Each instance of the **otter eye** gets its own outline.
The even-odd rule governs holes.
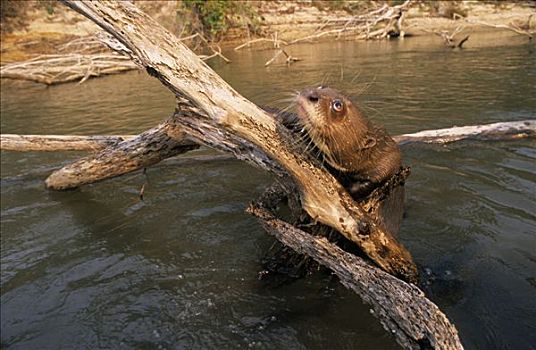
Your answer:
[[[332,101],[332,107],[333,111],[337,112],[341,112],[343,109],[343,103],[342,101],[337,99]]]

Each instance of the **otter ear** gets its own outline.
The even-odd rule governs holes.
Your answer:
[[[365,139],[364,146],[363,144],[363,149],[367,149],[371,148],[375,146],[377,142],[376,139],[368,135],[367,135]]]

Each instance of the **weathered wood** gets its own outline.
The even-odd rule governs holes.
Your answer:
[[[96,53],[98,54],[72,54],[42,55],[23,62],[16,62],[7,64],[0,67],[0,77],[12,79],[27,80],[48,85],[77,81],[83,82],[90,77],[111,74],[137,69],[138,67],[127,57],[115,54]]]
[[[280,176],[290,174],[298,186],[303,207],[313,219],[335,228],[349,239],[359,245],[369,257],[388,272],[410,281],[417,281],[417,269],[409,252],[396,241],[394,237],[374,222],[360,206],[356,204],[340,184],[314,160],[297,152],[288,132],[268,114],[240,95],[193,53],[155,21],[129,2],[82,2],[63,0],[66,4],[93,21],[115,37],[148,72],[159,79],[177,96],[179,103],[174,117],[187,133],[212,147],[231,152],[239,158],[258,165]],[[87,159],[85,163],[91,163],[92,159]]]
[[[284,244],[273,244],[262,259],[264,270],[260,272],[259,277],[271,284],[287,283],[315,272],[319,270],[319,265],[311,256],[300,254]],[[286,197],[284,201],[289,210],[285,210],[285,220],[294,226],[316,237],[323,237],[344,249],[353,249],[353,245],[334,230],[324,225],[312,223],[299,204],[299,198],[296,198],[296,191],[289,184],[290,182],[280,182],[278,186],[285,186]],[[410,167],[401,167],[399,171],[381,184],[365,197],[355,198],[373,219],[382,222],[381,208],[390,197],[399,195],[411,171]],[[399,230],[395,228],[386,226],[389,231],[395,233]]]
[[[446,143],[463,140],[487,140],[510,139],[516,139],[530,137],[536,137],[536,120],[522,120],[524,121],[506,122],[502,122],[482,125],[468,126],[431,130],[427,130],[415,133],[399,135],[393,138],[401,145],[418,142],[427,143]]]
[[[393,6],[385,4],[381,7],[364,14],[336,20],[330,20],[325,23],[313,34],[290,41],[287,45],[291,45],[305,41],[309,42],[323,37],[332,38],[337,38],[351,36],[361,40],[380,39],[388,38],[392,34],[404,36],[402,28],[402,24],[405,17],[405,12],[417,2],[410,0],[406,0],[401,4]]]
[[[371,313],[378,318],[383,326],[395,339],[401,346],[407,349],[463,349],[456,329],[434,303],[427,299],[422,291],[415,286],[400,280],[369,264],[361,258],[346,252],[329,241],[324,237],[315,237],[277,218],[275,212],[278,205],[285,196],[285,191],[278,184],[268,189],[259,200],[249,206],[247,210],[259,218],[264,228],[284,244],[290,247],[299,253],[312,257],[319,263],[329,268],[338,276],[343,285],[357,293],[364,301],[372,306]]]
[[[467,23],[476,24],[484,26],[491,27],[499,29],[504,29],[509,30],[521,35],[524,35],[531,39],[536,35],[536,29],[530,25],[531,20],[534,15],[535,14],[531,14],[528,18],[526,23],[522,25],[517,25],[513,23],[507,24],[494,24],[476,20],[466,19],[465,20]]]
[[[65,135],[28,135],[6,134],[0,134],[0,149],[7,151],[17,151],[21,152],[32,151],[97,151],[112,146],[114,146],[125,140],[129,140],[135,137],[134,135],[123,136],[109,135],[87,136]]]
[[[61,190],[73,188],[72,183],[79,185],[91,183],[107,178],[118,176],[159,162],[164,159],[200,147],[186,138],[181,128],[172,122],[165,122],[141,134],[134,138],[120,142],[113,147],[108,148],[94,155],[84,158],[64,167],[50,175],[46,181],[47,188]]]
[[[23,61],[8,63],[0,67],[0,78],[26,80],[48,85],[52,85],[77,81],[81,83],[92,77],[118,73],[139,68],[128,56],[120,55],[110,51],[106,43],[106,36],[100,37],[101,34],[79,37],[59,47],[57,54],[42,55]],[[214,57],[219,57],[228,63],[232,62],[222,54],[221,49],[218,45],[213,46],[201,34],[197,33],[177,40],[184,41],[197,38],[203,42],[207,48],[212,51],[212,55],[198,55],[201,59],[208,60]]]
[[[392,136],[402,146],[413,143],[438,143],[443,144],[463,140],[504,140],[536,137],[536,120],[523,120],[525,121],[506,122],[440,129],[426,130],[414,133]],[[9,151],[97,151],[117,144],[122,141],[133,139],[137,135],[94,135],[90,136],[68,135],[34,135],[0,134],[0,150]],[[176,142],[184,142],[180,138]]]

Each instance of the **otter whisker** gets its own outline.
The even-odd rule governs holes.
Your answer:
[[[356,73],[352,79],[351,78],[350,84],[353,84],[357,78],[359,78],[361,74],[361,71],[360,71]]]
[[[377,79],[377,75],[374,75],[373,80],[368,82],[359,84],[363,86],[364,87],[359,88],[355,91],[355,95],[357,96],[362,95],[367,91],[375,84]]]
[[[319,85],[320,86],[326,86],[329,81],[329,79],[331,75],[330,71],[329,73],[328,71],[324,76],[324,77]]]

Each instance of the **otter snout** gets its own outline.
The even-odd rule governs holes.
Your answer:
[[[319,95],[317,91],[315,90],[311,91],[309,91],[306,96],[305,96],[308,101],[312,103],[315,103],[319,101]]]
[[[310,88],[305,90],[300,93],[300,96],[309,102],[313,103],[317,103],[320,99],[320,91],[318,91],[324,87],[321,86],[317,88]]]

